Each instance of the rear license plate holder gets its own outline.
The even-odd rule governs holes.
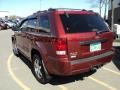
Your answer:
[[[90,44],[90,52],[98,51],[101,50],[101,42],[98,42]]]

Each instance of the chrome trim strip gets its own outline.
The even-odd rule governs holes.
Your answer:
[[[106,52],[102,54],[91,57],[85,58],[80,59],[71,61],[70,62],[71,65],[77,64],[89,61],[91,61],[102,58],[109,56],[115,53],[113,51],[109,51],[107,52]]]
[[[88,45],[93,43],[102,42],[106,42],[108,40],[106,39],[97,39],[99,40],[95,40],[83,41],[80,42],[80,45]]]

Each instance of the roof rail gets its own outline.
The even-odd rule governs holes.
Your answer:
[[[44,10],[42,11],[38,11],[35,13],[43,13],[48,12],[48,10]]]
[[[49,11],[47,10],[43,10],[45,11],[38,11],[27,17],[34,17],[32,16],[36,17],[39,13],[44,13]]]
[[[84,10],[85,12],[85,9],[78,9],[66,8],[51,8],[47,10],[50,11],[54,11],[59,10],[57,11],[62,10],[69,11],[70,9],[70,11],[74,10],[75,11],[80,11]]]
[[[66,11],[82,11],[95,12],[92,10],[81,9],[77,9],[67,8],[49,8],[48,10],[38,11],[29,16],[28,17],[28,18],[33,17],[37,17],[38,14],[42,14],[43,12],[43,14],[47,12],[53,11],[57,11],[61,10]]]

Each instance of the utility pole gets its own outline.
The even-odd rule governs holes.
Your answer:
[[[111,11],[112,9],[111,13],[112,11],[111,18],[112,18],[111,23],[111,30],[113,31],[114,19],[114,6],[113,1],[115,0],[111,0]]]

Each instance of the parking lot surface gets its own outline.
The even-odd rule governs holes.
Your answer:
[[[120,90],[120,52],[120,48],[119,46],[115,44],[115,50],[116,52],[114,57],[112,61],[101,68],[96,71],[98,72],[91,72],[74,76],[64,77],[59,77],[55,76],[50,82],[50,83],[44,85],[39,83],[34,77],[31,70],[31,63],[23,56],[17,57],[13,55],[12,50],[11,36],[13,33],[10,29],[8,30],[0,31],[0,90],[39,90]]]

